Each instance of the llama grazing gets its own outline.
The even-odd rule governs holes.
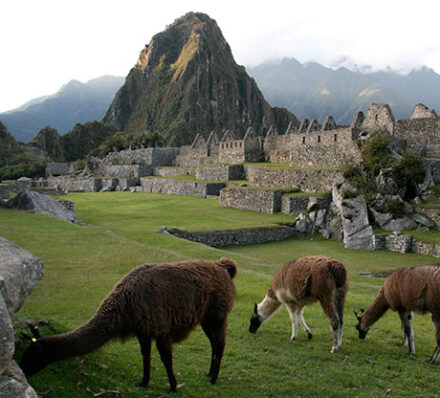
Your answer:
[[[236,263],[229,259],[223,258],[216,262],[209,262],[200,260],[154,265],[149,264],[136,267],[119,281],[103,302],[95,314],[87,323],[68,333],[34,339],[20,361],[20,365],[26,375],[30,376],[53,362],[70,357],[85,354],[98,348],[114,337],[136,336],[140,344],[143,361],[143,373],[142,386],[148,386],[150,378],[150,363],[151,341],[155,339],[157,348],[168,375],[171,391],[176,391],[176,382],[172,365],[172,343],[181,341],[187,337],[191,330],[200,323],[211,344],[212,354],[209,374],[211,385],[216,382],[224,349],[228,313],[232,307],[235,294],[235,290],[232,280],[236,273]]]
[[[398,312],[402,323],[403,341],[402,346],[409,346],[409,355],[414,355],[415,351],[413,332],[411,323],[412,317],[412,311],[424,313],[429,312],[432,314],[432,320],[434,325],[436,338],[436,347],[430,359],[430,363],[435,363],[440,352],[440,268],[433,266],[419,266],[399,269],[390,274],[383,285],[379,290],[375,299],[368,309],[359,316],[355,310],[355,315],[358,321],[356,328],[359,333],[359,338],[364,339],[372,325],[390,308],[394,311]]]
[[[251,318],[249,331],[254,334],[262,323],[268,319],[283,303],[286,307],[292,323],[292,330],[291,341],[296,340],[299,320],[310,340],[313,336],[303,317],[304,307],[308,304],[319,301],[326,315],[330,320],[333,332],[333,344],[331,352],[335,352],[340,347],[342,339],[343,312],[346,293],[348,289],[348,281],[344,266],[336,260],[323,256],[309,256],[287,262],[276,272],[267,293],[262,302],[255,304],[254,312]]]

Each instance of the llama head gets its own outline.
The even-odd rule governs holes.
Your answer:
[[[256,333],[256,332],[260,326],[263,321],[263,319],[258,313],[258,306],[256,302],[254,306],[254,311],[250,320],[250,324],[249,331],[252,333]]]
[[[357,311],[354,310],[354,314],[358,322],[356,326],[355,326],[359,334],[359,338],[364,340],[369,330],[369,327],[365,325],[362,321],[364,310],[362,309],[360,309],[360,315],[358,315]]]
[[[22,370],[27,377],[31,376],[46,367],[50,362],[49,358],[46,354],[45,345],[44,341],[40,341],[36,338],[32,338],[29,346],[23,355],[20,361],[19,365]]]

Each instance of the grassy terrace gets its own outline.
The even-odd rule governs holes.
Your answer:
[[[369,306],[384,279],[358,275],[362,272],[381,273],[399,267],[440,261],[429,257],[380,251],[345,250],[340,242],[326,241],[317,237],[220,250],[153,232],[162,225],[175,225],[188,228],[209,230],[273,224],[292,219],[284,215],[268,215],[242,210],[220,207],[217,202],[199,198],[168,195],[118,193],[71,194],[63,198],[75,201],[78,219],[88,224],[83,226],[28,212],[0,208],[0,234],[39,256],[45,265],[45,276],[18,315],[52,321],[52,330],[42,330],[43,334],[70,330],[87,321],[116,282],[135,265],[147,262],[159,262],[198,258],[213,260],[223,256],[230,256],[238,262],[239,272],[235,280],[237,295],[229,320],[226,348],[218,382],[212,387],[205,375],[209,369],[210,350],[207,338],[198,327],[184,343],[174,345],[174,369],[180,387],[175,397],[374,397],[386,395],[400,397],[437,397],[440,393],[438,380],[439,366],[426,363],[434,348],[434,334],[429,316],[414,315],[416,355],[410,359],[399,345],[401,337],[400,323],[395,313],[389,312],[375,324],[364,342],[358,339],[352,309]],[[310,254],[325,254],[341,260],[348,270],[350,284],[345,313],[344,340],[340,352],[330,355],[332,337],[329,324],[318,304],[309,306],[304,313],[314,337],[309,341],[301,329],[295,343],[290,342],[290,324],[286,309],[282,309],[253,336],[247,331],[254,302],[262,300],[275,270],[288,259]],[[93,353],[59,362],[32,376],[30,381],[42,397],[85,397],[102,396],[149,397],[166,396],[169,381],[154,345],[152,352],[152,377],[148,389],[137,388],[142,372],[140,351],[136,339],[129,339],[123,344],[119,341],[112,342]]]

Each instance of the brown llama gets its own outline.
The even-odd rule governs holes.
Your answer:
[[[171,391],[176,392],[176,383],[172,363],[172,343],[183,341],[199,323],[210,341],[212,352],[209,374],[211,385],[216,382],[219,372],[225,344],[227,316],[232,307],[236,291],[231,279],[236,275],[236,263],[232,260],[223,258],[216,262],[210,262],[199,260],[154,265],[150,264],[142,265],[135,268],[119,281],[100,306],[95,314],[87,323],[68,333],[33,339],[19,364],[28,377],[54,362],[69,357],[86,354],[98,348],[114,337],[136,336],[140,344],[143,361],[143,375],[141,386],[148,386],[150,378],[150,356],[152,339],[156,340],[156,345],[167,372]]]
[[[285,305],[292,323],[291,341],[296,340],[299,320],[310,340],[313,336],[303,317],[304,307],[314,302],[319,301],[324,311],[325,315],[329,318],[333,332],[333,344],[331,352],[335,352],[340,347],[342,339],[343,314],[345,298],[348,288],[348,281],[345,268],[339,261],[323,256],[309,256],[286,262],[275,274],[265,298],[259,304],[255,303],[254,312],[251,318],[249,331],[254,334],[262,323],[271,317],[281,304]]]
[[[430,312],[432,315],[432,320],[434,325],[436,338],[436,347],[430,359],[430,363],[435,363],[440,352],[440,268],[435,266],[419,266],[399,269],[391,273],[385,281],[383,285],[379,290],[375,299],[368,309],[359,316],[355,310],[354,312],[358,321],[356,328],[359,333],[359,338],[364,339],[372,325],[390,308],[394,311],[398,312],[401,320],[403,336],[402,346],[409,346],[409,355],[414,355],[415,351],[414,339],[411,321],[413,311],[423,313]]]

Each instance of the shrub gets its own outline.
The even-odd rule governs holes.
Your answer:
[[[409,149],[406,149],[403,153],[401,158],[399,162],[393,166],[392,170],[393,176],[398,186],[402,188],[408,189],[411,185],[423,182],[426,172],[426,168],[420,155]]]
[[[388,147],[391,140],[390,135],[382,130],[379,129],[372,132],[370,137],[364,145],[361,150],[362,157],[366,167],[370,172],[373,176],[377,176],[381,168],[391,167],[393,163],[393,159],[390,152]]]
[[[404,207],[404,202],[399,199],[390,197],[385,197],[384,202],[381,207],[380,205],[379,211],[383,213],[390,213],[397,217],[403,216],[405,214],[404,211],[405,205]]]

